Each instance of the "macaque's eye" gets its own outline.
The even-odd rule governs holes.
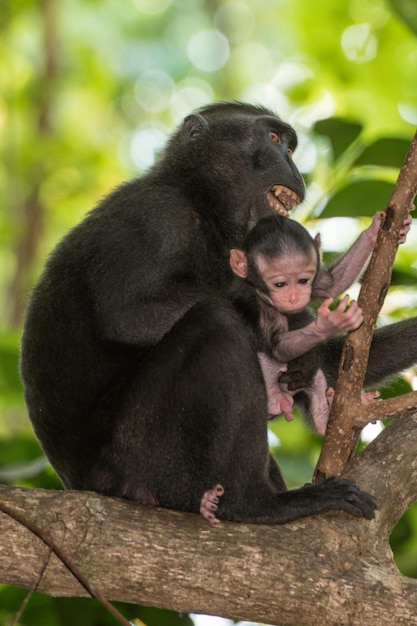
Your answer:
[[[282,144],[281,139],[279,135],[275,132],[273,131],[269,131],[269,136],[272,142],[278,144]],[[291,157],[292,157],[293,151],[293,147],[292,149],[289,145],[288,147],[284,141],[284,145],[286,148],[287,154]]]
[[[313,280],[313,278],[309,278],[305,277],[306,278],[300,278],[298,281],[298,285],[300,285],[302,287],[311,288]]]
[[[275,284],[274,282],[274,287],[278,289],[282,288],[286,286],[286,283],[284,282],[276,282]]]

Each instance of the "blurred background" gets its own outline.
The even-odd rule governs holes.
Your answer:
[[[104,195],[121,182],[144,172],[155,161],[169,134],[192,109],[214,101],[235,99],[267,105],[298,130],[300,144],[293,158],[307,181],[307,198],[294,214],[313,234],[320,232],[326,259],[345,249],[369,222],[374,211],[384,209],[417,126],[417,3],[413,0],[192,0],[0,0],[0,397],[0,483],[61,489],[58,479],[45,460],[28,421],[18,374],[19,337],[28,295],[52,246]],[[321,443],[297,418],[292,424],[276,419],[271,425],[270,442],[290,487],[310,481]],[[96,601],[85,599],[53,599],[36,593],[18,624],[34,626],[72,626],[78,619],[85,626],[115,623]],[[378,323],[385,324],[417,313],[417,226],[398,252],[392,285]],[[398,567],[406,574],[417,578],[417,508],[412,506],[394,530],[391,540]],[[230,625],[231,621],[118,604],[128,619],[139,618],[149,626],[184,625],[211,626]],[[27,592],[0,585],[0,626],[9,624]],[[400,394],[415,387],[414,372],[410,371],[382,391],[384,396]],[[361,446],[374,437],[382,426],[365,429]]]

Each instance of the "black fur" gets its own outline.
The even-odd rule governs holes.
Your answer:
[[[265,194],[275,184],[285,185],[303,197],[304,185],[287,148],[295,149],[296,136],[292,128],[265,109],[238,103],[212,105],[187,118],[168,144],[164,156],[145,176],[119,187],[63,239],[52,254],[35,289],[28,308],[22,343],[21,370],[30,417],[45,451],[66,487],[89,489],[185,511],[198,511],[202,492],[219,482],[225,487],[219,518],[277,523],[335,508],[372,518],[374,502],[348,481],[336,479],[318,486],[287,492],[278,468],[268,453],[266,397],[253,339],[243,319],[233,309],[227,298],[232,276],[228,261],[229,248],[238,246],[251,226],[261,217],[271,213]],[[386,376],[417,360],[417,321],[410,320],[396,332],[407,334],[407,359],[403,347],[394,354],[392,335],[387,345],[376,340],[378,376]],[[338,345],[326,355],[326,365],[335,372]],[[282,137],[280,146],[270,140],[270,130]],[[390,359],[383,367],[383,355],[389,353]]]

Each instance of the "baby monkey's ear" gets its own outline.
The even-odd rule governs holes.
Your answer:
[[[231,268],[236,275],[242,278],[246,278],[248,274],[248,262],[246,254],[243,250],[237,249],[230,249],[230,264]]]

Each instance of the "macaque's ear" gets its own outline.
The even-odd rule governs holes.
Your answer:
[[[248,264],[246,255],[244,251],[237,249],[230,249],[230,264],[231,268],[236,275],[242,278],[246,278],[248,273]]]
[[[322,255],[321,244],[321,238],[320,233],[317,233],[314,238],[314,241],[317,249],[318,255],[319,260],[321,260]]]

